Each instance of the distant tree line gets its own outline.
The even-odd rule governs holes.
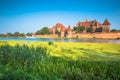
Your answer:
[[[16,33],[12,33],[0,34],[0,37],[21,37],[32,36],[32,33],[29,33],[29,32],[25,34],[26,33],[14,32]],[[86,29],[86,32],[93,32],[93,28],[92,27],[85,29],[85,27],[84,26],[80,26],[78,27],[74,27],[73,30],[77,33],[83,33]],[[48,27],[44,27],[41,29],[36,31],[35,34],[39,35],[50,34],[51,34],[51,33]],[[112,29],[111,32],[120,32],[120,30],[114,29]],[[55,30],[55,33],[58,34],[59,34],[59,32],[56,28]]]
[[[14,32],[16,33],[12,33],[0,34],[0,37],[23,37],[30,36],[28,37],[32,36],[32,33],[29,33],[29,32],[25,34],[26,33]],[[35,34],[39,35],[39,34],[43,35],[46,34],[50,34],[50,31],[48,27],[44,27],[41,29],[36,31]],[[58,32],[56,29],[56,34]]]
[[[0,37],[21,37],[32,36],[32,33],[30,33],[24,34],[26,33],[14,32],[16,33],[12,33],[0,34]]]
[[[111,32],[120,32],[120,30],[114,29],[112,29]]]

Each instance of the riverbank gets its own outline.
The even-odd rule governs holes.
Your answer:
[[[119,73],[120,67],[120,50],[119,48],[120,44],[107,44],[101,43],[103,44],[94,43],[66,42],[38,42],[10,41],[0,41],[0,79],[3,80],[7,80],[9,79],[13,80],[17,79],[28,80],[26,79],[33,80],[79,80],[79,79],[86,80],[93,80],[91,79],[98,80],[104,80],[102,79],[109,80],[117,80],[119,79],[120,71]]]
[[[15,46],[17,44],[22,45],[24,44],[29,46],[33,46],[33,47],[42,45],[47,47],[49,52],[51,52],[48,54],[55,56],[65,56],[71,58],[69,57],[77,59],[80,57],[82,57],[86,59],[90,59],[91,60],[92,58],[90,58],[90,54],[92,56],[92,55],[96,56],[96,57],[92,59],[94,60],[98,60],[96,59],[101,60],[97,58],[100,57],[102,61],[103,60],[105,59],[109,60],[107,59],[113,60],[111,59],[115,60],[120,59],[120,50],[119,48],[120,44],[112,44],[100,43],[102,44],[96,43],[90,43],[86,42],[88,43],[76,42],[50,42],[52,41],[48,42],[41,42],[29,41],[0,41],[1,45],[2,45],[2,42],[5,43],[3,42],[7,42],[10,45]],[[85,54],[88,53],[89,53],[89,54]],[[112,57],[113,56],[115,57]]]
[[[120,32],[107,32],[109,33],[101,32],[98,32],[94,33],[70,33],[72,34],[68,37],[66,38],[94,38],[107,39],[120,39]],[[35,35],[37,39],[38,38],[59,38],[59,35],[57,34],[47,34],[45,35]],[[64,37],[63,36],[63,38],[64,38]]]
[[[120,44],[120,39],[103,39],[89,38],[0,38],[0,41],[27,41],[40,42],[50,42],[48,41],[55,42],[84,42],[97,43],[109,43]]]

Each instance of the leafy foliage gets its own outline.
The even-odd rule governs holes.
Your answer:
[[[89,29],[88,27],[86,31],[88,32],[92,32],[93,30],[93,28],[91,26]]]
[[[50,41],[49,40],[48,45],[53,45],[55,43]]]
[[[27,32],[29,33],[25,34],[28,36],[32,36],[32,33]]]
[[[13,33],[7,33],[6,35],[4,34],[0,34],[0,37],[25,37],[25,34],[24,33],[16,32],[15,33],[11,34]]]
[[[79,26],[81,27],[74,27],[74,30],[78,33],[82,33],[85,29],[85,27],[83,26]]]
[[[74,45],[74,48],[70,48],[71,46],[65,44],[69,44],[71,45],[71,43],[60,43],[58,47],[55,43],[55,45],[47,47],[40,45],[35,46],[24,44],[17,44],[13,46],[12,46],[6,42],[0,41],[0,80],[119,80],[120,76],[120,64],[119,60],[111,61],[100,61],[86,60],[82,59],[82,56],[80,59],[74,60],[70,58],[66,57],[62,57],[50,56],[49,49],[50,51],[52,47],[55,47],[53,51],[57,54],[59,54],[59,50],[55,51],[56,47],[57,48],[61,47],[62,52],[64,55],[67,54],[67,55],[72,53],[73,50],[71,49],[76,49],[80,52],[84,52],[87,56],[95,58],[101,59],[96,56],[97,55],[96,51],[89,49],[84,48],[85,44],[86,45],[90,48],[91,48],[91,44],[86,43],[86,44],[81,43],[83,44],[78,43],[78,45],[75,43],[72,44],[73,47]],[[110,43],[108,47],[105,47],[109,49],[109,48],[111,44]],[[82,47],[80,49],[78,46],[79,45]],[[70,49],[66,48],[67,45],[69,48]],[[100,46],[97,46],[98,50]],[[118,47],[114,45],[114,47],[115,47],[117,48]],[[93,42],[92,44],[95,46]],[[75,55],[75,52],[74,54],[71,55]],[[103,51],[102,48],[101,51]],[[75,47],[76,45],[77,47]],[[65,53],[66,51],[67,53]],[[114,52],[113,54],[115,54]],[[63,45],[65,46],[62,46]],[[119,57],[119,54],[118,55]]]
[[[58,34],[59,32],[57,28],[55,30],[55,34]]]
[[[112,29],[111,32],[120,32],[120,30],[114,29]]]
[[[15,37],[19,37],[20,35],[20,33],[19,32],[15,32],[14,35]]]
[[[50,31],[48,27],[43,27],[42,29],[37,31],[36,34],[50,34]]]
[[[6,35],[4,34],[0,34],[0,37],[6,37]]]

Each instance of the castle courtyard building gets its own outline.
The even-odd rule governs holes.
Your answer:
[[[95,20],[91,21],[90,22],[87,18],[84,22],[80,22],[80,21],[77,23],[75,27],[83,27],[86,29],[82,32],[85,33],[86,33],[88,28],[92,28],[92,32],[106,32],[106,33],[110,32],[110,25],[111,25],[107,19],[105,19],[103,23],[101,23]],[[49,28],[49,29],[51,33],[52,34],[56,34],[57,31],[58,36],[63,37],[71,37],[72,36],[77,32],[73,30],[69,24],[68,27],[66,27],[62,24],[61,23],[57,23],[56,25],[51,28]]]
[[[95,20],[91,21],[90,22],[87,18],[86,21],[82,22],[79,21],[76,25],[76,27],[85,27],[85,31],[87,28],[92,28],[93,30],[93,32],[110,32],[110,24],[108,20],[106,18],[103,23],[101,23]]]

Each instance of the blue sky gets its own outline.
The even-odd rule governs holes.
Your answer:
[[[26,33],[29,32],[34,32],[39,29],[40,29],[45,26],[50,27],[54,26],[55,24],[59,22],[66,26],[70,25],[73,27],[75,26],[78,21],[85,21],[86,18],[90,19],[88,20],[93,20],[95,19],[101,23],[103,23],[104,19],[107,18],[111,24],[111,29],[120,29],[120,0],[0,0],[0,33],[10,32],[13,33],[17,31]]]

